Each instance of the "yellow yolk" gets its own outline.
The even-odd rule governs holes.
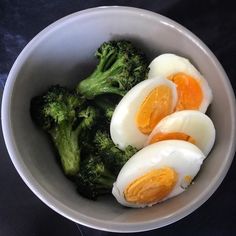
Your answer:
[[[134,203],[143,204],[149,204],[161,201],[163,199],[168,196],[173,189],[177,181],[178,176],[174,169],[173,169],[169,167],[159,169],[151,171],[135,180],[125,188],[124,194],[126,201]]]
[[[172,101],[173,97],[172,92],[170,88],[164,85],[161,85],[152,90],[148,95],[140,107],[137,113],[136,118],[136,123],[140,131],[144,134],[150,134],[153,129],[158,122],[163,118],[168,115],[172,112]]]
[[[197,80],[190,76],[184,73],[178,73],[168,77],[168,79],[175,83],[177,86],[177,91],[179,99],[178,100],[177,105],[175,109],[176,111],[185,110],[198,110],[200,106],[203,99],[203,93],[199,84]]]
[[[183,133],[179,132],[173,132],[169,133],[158,133],[154,135],[153,136],[149,142],[149,144],[155,143],[159,141],[174,139],[175,140],[182,140],[187,141],[193,144],[197,143],[196,142],[192,137]]]

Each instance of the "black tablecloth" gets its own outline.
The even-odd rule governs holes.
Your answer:
[[[14,61],[26,44],[40,31],[54,21],[73,12],[92,7],[104,5],[118,5],[138,7],[154,11],[169,17],[183,25],[194,33],[205,42],[208,47],[212,50],[222,64],[228,75],[235,92],[236,86],[236,10],[233,1],[221,0],[166,0],[146,1],[142,0],[132,1],[101,1],[57,0],[0,0],[0,85],[1,95],[8,74]],[[20,178],[12,164],[5,148],[1,132],[0,133],[0,236],[50,236],[54,235],[61,236],[80,235],[77,225],[56,213],[40,201],[28,188]],[[225,179],[221,185],[211,198],[196,211],[178,222],[160,229],[134,235],[236,235],[236,163],[234,161]],[[112,233],[91,230],[85,227],[81,227],[82,231],[87,235],[117,235]]]

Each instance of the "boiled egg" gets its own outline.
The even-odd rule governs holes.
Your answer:
[[[182,193],[190,184],[199,171],[205,157],[205,156],[198,147],[188,142],[180,140],[167,140],[152,144],[143,148],[128,160],[121,170],[113,186],[112,193],[119,203],[125,206],[138,208],[139,207],[151,206],[158,203]]]
[[[208,107],[212,100],[212,92],[206,80],[200,72],[191,64],[189,60],[183,57],[178,56],[174,54],[166,53],[168,54],[163,54],[157,57],[150,63],[149,68],[149,73],[148,77],[152,78],[156,76],[163,76],[174,82],[177,86],[178,96],[178,100],[177,105],[175,109],[176,111],[183,110],[198,110],[205,113]]]
[[[199,111],[189,110],[182,110],[184,111],[175,112],[167,116],[160,121],[153,130],[150,135],[147,141],[146,145],[148,145],[159,141],[171,139],[184,140],[192,143],[198,146],[198,148],[202,150],[206,157],[212,148],[215,141],[215,128],[213,123],[211,119],[206,115]]]
[[[132,88],[122,99],[117,106],[113,114],[110,125],[110,131],[111,137],[114,143],[121,149],[125,149],[129,145],[130,145],[139,149],[143,147],[148,137],[148,136],[159,121],[166,116],[172,113],[176,105],[177,99],[177,92],[176,87],[174,83],[168,80],[161,77],[156,77],[151,79],[145,80],[141,82]]]

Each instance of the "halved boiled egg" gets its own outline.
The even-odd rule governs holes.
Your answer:
[[[122,99],[117,106],[113,114],[110,126],[110,131],[111,137],[114,143],[121,149],[123,149],[130,145],[139,149],[143,147],[148,137],[148,136],[159,121],[166,116],[172,113],[176,105],[177,99],[177,94],[176,87],[174,83],[168,80],[161,77],[155,77],[155,78],[142,81],[131,89]]]
[[[157,57],[150,63],[149,67],[150,69],[148,77],[152,78],[156,76],[163,76],[174,82],[177,86],[178,96],[178,100],[177,105],[175,109],[176,111],[183,110],[198,110],[205,113],[208,107],[212,100],[212,92],[206,80],[195,67],[191,64],[189,60],[183,57],[178,56],[174,54],[166,53],[168,54],[163,54]]]
[[[188,142],[179,140],[168,140],[152,144],[142,149],[129,159],[120,172],[113,186],[112,193],[119,203],[125,206],[134,207],[140,207],[151,206],[156,203],[161,202],[167,199],[175,196],[183,192],[187,188],[199,171],[205,156],[198,147]]]
[[[167,116],[160,121],[153,130],[148,139],[146,145],[148,145],[159,141],[166,140],[170,139],[183,140],[190,142],[198,146],[206,157],[212,148],[215,141],[215,128],[213,123],[211,119],[206,115],[199,111],[189,110],[185,110],[183,111],[175,112]]]

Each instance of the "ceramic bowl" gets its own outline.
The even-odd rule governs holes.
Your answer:
[[[126,7],[100,7],[75,13],[59,20],[42,31],[26,46],[17,59],[10,72],[4,90],[2,105],[2,125],[5,142],[11,159],[16,169],[29,188],[46,204],[57,212],[71,220],[80,224],[101,230],[117,232],[134,232],[150,230],[170,224],[190,214],[208,199],[218,187],[224,178],[230,166],[235,151],[235,100],[231,85],[224,70],[216,58],[203,42],[187,29],[175,22],[161,15],[145,10]],[[131,209],[125,208],[118,204],[112,196],[103,197],[96,201],[91,201],[80,196],[76,191],[75,187],[62,173],[55,160],[51,146],[44,134],[37,129],[30,118],[29,109],[30,101],[32,97],[39,94],[53,84],[73,86],[81,79],[85,78],[93,69],[96,63],[94,52],[103,42],[113,39],[129,39],[137,46],[144,50],[150,60],[162,53],[175,53],[188,58],[200,71],[208,81],[213,93],[214,99],[207,113],[212,119],[216,128],[216,140],[213,150],[205,161],[203,166],[193,185],[184,193],[174,198],[150,208],[138,209]]]

